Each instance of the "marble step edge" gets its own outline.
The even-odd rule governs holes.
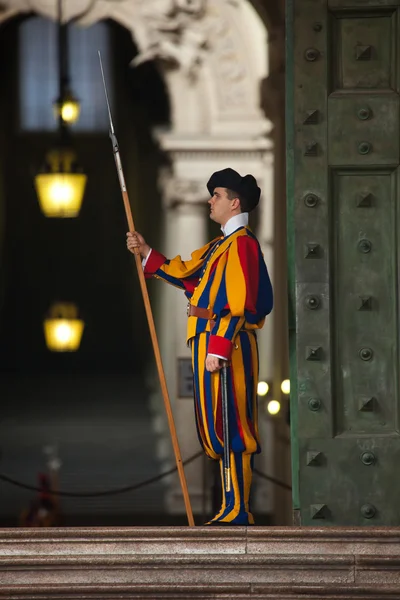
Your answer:
[[[114,539],[129,538],[133,539],[146,538],[209,537],[236,537],[297,540],[305,539],[322,540],[366,540],[376,539],[381,542],[385,539],[400,542],[400,526],[396,527],[389,526],[341,527],[326,526],[322,527],[262,526],[247,527],[243,526],[213,528],[204,526],[191,527],[187,526],[170,526],[160,527],[147,526],[143,527],[73,527],[65,528],[61,527],[49,528],[6,528],[0,529],[0,541],[27,537],[39,539],[54,538],[64,539],[85,538],[96,539],[103,538]]]
[[[169,554],[204,553],[267,555],[284,554],[296,555],[313,554],[384,556],[397,556],[400,552],[400,527],[354,527],[350,528],[316,527],[182,527],[149,527],[106,527],[60,528],[6,528],[0,529],[0,557],[12,555],[62,555]]]
[[[400,596],[400,587],[379,585],[375,586],[343,585],[280,585],[241,583],[208,584],[189,584],[181,585],[151,584],[139,585],[135,583],[122,585],[114,584],[105,584],[71,586],[49,584],[41,585],[23,585],[1,586],[0,591],[0,597],[4,600],[153,600],[253,600],[383,600],[398,600]]]

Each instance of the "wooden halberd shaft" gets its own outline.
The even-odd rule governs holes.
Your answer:
[[[160,384],[166,411],[173,449],[184,500],[189,526],[195,525],[180,451],[171,405],[156,332],[154,320],[140,255],[138,248],[135,248],[135,260],[147,318],[153,347]],[[129,231],[135,233],[135,228],[120,157],[118,143],[115,135],[108,98],[107,90],[102,65],[100,51],[99,57],[110,122],[110,136],[112,143],[114,157],[118,175]]]

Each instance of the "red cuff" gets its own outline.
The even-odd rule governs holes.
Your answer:
[[[155,274],[158,269],[166,262],[167,258],[156,250],[152,249],[152,250],[148,259],[145,266],[144,271],[145,276],[149,277]]]
[[[223,356],[230,360],[233,348],[232,342],[228,339],[220,336],[214,335],[210,335],[208,347],[208,354],[215,354]]]

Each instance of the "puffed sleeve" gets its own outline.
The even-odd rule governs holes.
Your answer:
[[[230,360],[235,337],[246,322],[247,328],[254,329],[262,327],[266,315],[271,312],[273,304],[273,297],[272,288],[267,268],[257,239],[250,235],[244,235],[236,238],[229,247],[227,260],[214,309],[216,315],[215,324],[209,339],[208,353],[224,357]]]
[[[213,240],[208,244],[192,253],[191,258],[187,261],[182,260],[181,256],[179,255],[172,259],[167,259],[164,255],[153,249],[145,265],[144,272],[146,278],[154,277],[160,279],[185,291],[192,292],[194,288],[197,284],[202,266],[210,248],[217,240]]]

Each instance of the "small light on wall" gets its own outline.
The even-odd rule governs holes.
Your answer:
[[[270,400],[267,405],[267,409],[268,411],[271,415],[275,415],[278,414],[281,408],[280,402],[276,400]]]
[[[283,394],[288,395],[290,394],[290,381],[289,379],[285,379],[281,384],[281,390]]]
[[[66,303],[57,303],[52,306],[47,317],[44,322],[44,329],[46,344],[49,350],[53,352],[72,352],[77,351],[80,345],[84,327],[84,321],[78,318],[78,309],[74,304]]]
[[[259,381],[258,383],[257,390],[257,394],[260,396],[264,396],[268,393],[269,389],[269,386],[267,382],[263,381]]]

